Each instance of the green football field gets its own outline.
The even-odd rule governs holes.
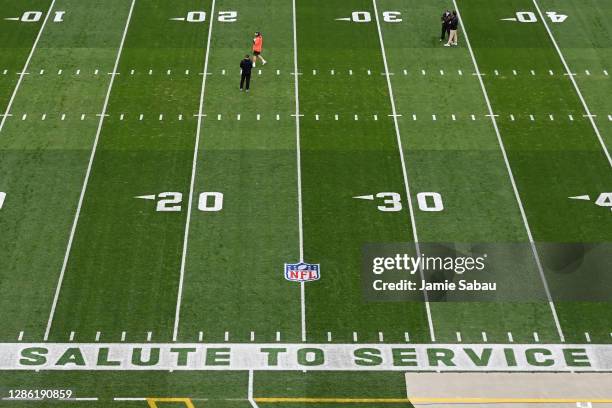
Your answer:
[[[0,399],[0,407],[336,407],[411,406],[404,372],[422,367],[412,361],[413,346],[428,347],[428,371],[455,367],[442,359],[442,349],[526,347],[527,364],[545,370],[549,349],[612,346],[612,29],[610,0],[98,0],[0,0]],[[456,254],[489,254],[487,279],[498,283],[496,292],[467,296],[421,291],[417,299],[394,301],[369,298],[364,287],[367,249],[396,242],[418,255],[444,247]],[[254,31],[263,32],[266,64],[253,67],[250,93],[239,92],[240,60],[250,51]],[[459,11],[459,45],[445,48],[440,40],[440,16],[446,8]],[[320,279],[299,283],[285,278],[285,264],[320,264]],[[336,348],[350,351],[360,367],[353,369],[326,353]],[[18,391],[70,390],[67,399],[24,393]],[[264,348],[266,364],[233,356]],[[612,360],[604,360],[596,371],[612,371]],[[201,350],[205,368],[192,369]],[[131,361],[114,361],[124,351]]]

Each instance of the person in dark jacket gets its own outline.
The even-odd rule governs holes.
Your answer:
[[[446,36],[449,32],[449,22],[452,14],[449,10],[445,10],[447,11],[444,11],[442,17],[441,16],[442,29],[441,33],[440,42],[444,41],[446,38]]]
[[[246,55],[244,59],[240,63],[241,72],[240,91],[243,91],[246,81],[246,92],[249,92],[250,86],[251,74],[253,63],[249,55]]]
[[[452,14],[451,18],[449,21],[449,32],[450,30],[448,42],[444,45],[448,47],[453,46],[457,46],[457,33],[459,22],[458,16],[456,11],[453,11]]]

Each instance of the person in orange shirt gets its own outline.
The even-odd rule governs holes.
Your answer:
[[[255,33],[255,37],[253,40],[253,48],[252,46],[253,54],[253,67],[257,66],[255,65],[258,57],[261,61],[264,66],[267,62],[261,55],[261,54],[263,47],[263,37],[260,31]]]

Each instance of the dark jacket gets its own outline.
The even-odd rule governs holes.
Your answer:
[[[244,75],[251,75],[252,65],[253,67],[252,62],[250,59],[246,59],[246,58],[241,61],[240,66]]]
[[[446,26],[446,24],[447,26],[452,15],[449,11],[445,11],[442,16],[441,19],[442,24]]]
[[[450,19],[449,26],[450,30],[457,30],[459,21],[457,16],[455,15]]]

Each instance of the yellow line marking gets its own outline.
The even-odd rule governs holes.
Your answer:
[[[427,404],[442,403],[453,403],[457,404],[476,403],[486,404],[505,403],[529,403],[536,404],[540,403],[544,404],[559,403],[571,403],[590,402],[594,404],[612,403],[612,399],[594,399],[586,398],[582,399],[570,398],[475,398],[422,398],[416,397],[408,399],[406,398],[304,398],[262,397],[253,399],[259,403],[383,403],[390,404],[413,403]]]
[[[180,402],[184,403],[187,408],[195,408],[194,404],[190,398],[146,398],[149,408],[159,408],[157,404],[159,402],[163,403],[166,402]]]

